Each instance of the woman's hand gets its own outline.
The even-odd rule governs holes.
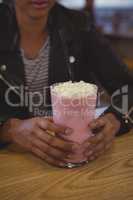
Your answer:
[[[100,156],[101,155],[110,148],[113,143],[114,140],[117,132],[119,131],[120,127],[120,123],[117,119],[114,114],[110,113],[108,114],[106,114],[106,115],[95,120],[89,125],[89,127],[92,131],[94,134],[87,142],[91,144],[85,153],[85,154],[88,158],[88,160],[93,160]]]
[[[47,162],[56,166],[64,166],[65,164],[65,159],[66,159],[68,155],[73,153],[75,149],[75,144],[69,143],[71,142],[66,141],[60,137],[58,137],[58,134],[71,134],[72,130],[71,129],[58,126],[53,123],[52,120],[46,118],[36,117],[38,118],[27,119],[29,120],[24,120],[12,119],[6,122],[2,129],[2,133],[4,136],[4,133],[8,135],[10,135],[11,139],[12,142],[17,144],[27,150],[33,153],[37,156],[43,159]],[[49,134],[47,131],[55,133],[55,135]]]

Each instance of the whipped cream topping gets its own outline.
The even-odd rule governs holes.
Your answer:
[[[77,82],[67,81],[69,82],[67,82],[56,84],[53,86],[52,87],[52,92],[53,92],[58,95],[63,97],[70,98],[75,98],[86,97],[94,95],[97,95],[97,86],[93,84],[87,83],[83,81]]]

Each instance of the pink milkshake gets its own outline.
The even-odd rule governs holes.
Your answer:
[[[82,81],[73,83],[71,81],[67,82],[61,83],[51,86],[51,95],[53,111],[53,117],[54,121],[56,124],[65,126],[69,127],[73,129],[73,133],[71,135],[65,136],[67,135],[62,135],[62,137],[68,140],[78,144],[79,148],[77,148],[77,150],[71,157],[71,159],[68,159],[68,166],[66,167],[74,167],[86,162],[88,160],[87,159],[84,154],[85,148],[83,145],[86,140],[92,135],[91,131],[89,129],[89,123],[94,119],[95,115],[95,111],[97,95],[97,86],[92,84],[86,83]]]

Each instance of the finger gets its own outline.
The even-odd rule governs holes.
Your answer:
[[[108,143],[104,141],[103,142],[98,144],[99,145],[95,145],[95,147],[93,147],[90,151],[89,150],[87,154],[87,151],[85,155],[88,157],[88,160],[93,160],[104,154],[106,151],[110,149],[113,144],[113,141],[108,142]]]
[[[92,130],[94,130],[102,127],[106,125],[106,120],[102,117],[99,118],[94,120],[89,124],[89,128]]]
[[[97,158],[93,155],[89,157],[88,160],[88,161],[92,161],[96,159]]]
[[[35,140],[32,145],[36,147],[41,150],[41,151],[45,153],[51,157],[55,158],[59,160],[64,160],[68,157],[68,153],[66,152],[64,152],[58,149],[52,147],[38,139],[39,140]]]
[[[76,150],[77,150],[78,146],[77,148],[77,145],[66,141],[65,140],[49,134],[41,129],[36,129],[36,131],[34,133],[38,139],[39,139],[51,146],[55,148],[59,149],[65,152],[71,152],[71,153]]]
[[[113,142],[109,142],[111,143],[107,143],[102,150],[102,148],[99,148],[99,151],[94,151],[94,156],[97,157],[98,157],[102,155],[107,151],[110,149],[113,144]]]
[[[84,154],[87,158],[91,157],[94,153],[93,150],[90,150],[84,153]]]
[[[109,122],[104,129],[105,141],[105,143],[109,143],[115,139],[115,132],[113,127]]]
[[[100,150],[102,151],[97,152],[94,154],[95,158],[97,158],[101,156],[105,153],[105,150]]]
[[[111,135],[106,136],[105,139],[105,144],[111,143],[115,140],[115,136],[114,136],[110,134]]]
[[[101,152],[99,151],[104,151],[110,147],[113,142],[114,138],[113,137],[109,137],[109,138],[105,136],[104,137],[101,141],[98,141],[100,142],[96,144],[93,148],[94,153]]]
[[[96,159],[105,153],[105,151],[103,150],[100,151],[95,153],[93,151],[93,154],[88,157],[88,160],[92,161]]]
[[[40,118],[40,120],[38,122],[39,127],[44,130],[48,130],[56,133],[56,134],[60,133],[65,134],[71,134],[72,133],[72,129],[66,127],[60,126],[57,125],[48,120],[47,120],[44,118]]]
[[[54,123],[53,118],[54,117],[42,117],[47,120],[48,120],[53,123]]]
[[[102,151],[106,150],[105,149],[105,145],[104,141],[102,142],[97,145],[96,146],[93,150],[95,154],[96,153]]]
[[[91,156],[93,154],[100,154],[98,153],[102,151],[103,152],[109,149],[113,143],[114,139],[112,138],[108,139],[107,140],[105,136],[102,140],[102,138],[101,136],[101,140],[96,140],[98,141],[96,144],[96,141],[94,146],[94,142],[92,146],[91,144],[90,146],[85,153],[86,155]]]
[[[113,146],[114,142],[115,141],[111,141],[111,142],[105,145],[105,150],[107,151]]]
[[[96,135],[94,135],[87,140],[85,142],[83,145],[85,147],[86,147],[85,153],[89,152],[90,151],[95,148],[96,145],[101,142],[105,139],[104,134],[104,132],[102,132]]]
[[[108,143],[114,139],[115,137],[113,126],[112,127],[111,123],[106,123],[106,124],[101,130],[99,133],[90,138],[89,142],[95,144],[97,144],[103,141],[106,143]]]
[[[66,163],[62,161],[55,159],[52,157],[51,157],[45,153],[41,151],[41,150],[36,147],[35,146],[32,150],[32,152],[40,158],[46,161],[48,164],[56,166],[65,167]]]
[[[100,143],[99,144],[94,146],[93,148],[88,150],[88,153],[86,150],[85,155],[85,156],[89,157],[94,156],[96,156],[94,155],[100,152],[105,150],[105,147],[104,142],[102,142]]]
[[[99,143],[104,140],[105,136],[104,129],[102,132],[98,133],[98,134],[91,137],[90,136],[89,142],[94,145],[95,145]]]

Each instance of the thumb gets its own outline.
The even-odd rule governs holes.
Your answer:
[[[102,117],[99,118],[94,120],[89,124],[89,128],[92,130],[96,130],[101,128],[105,126],[106,122],[104,118]]]

